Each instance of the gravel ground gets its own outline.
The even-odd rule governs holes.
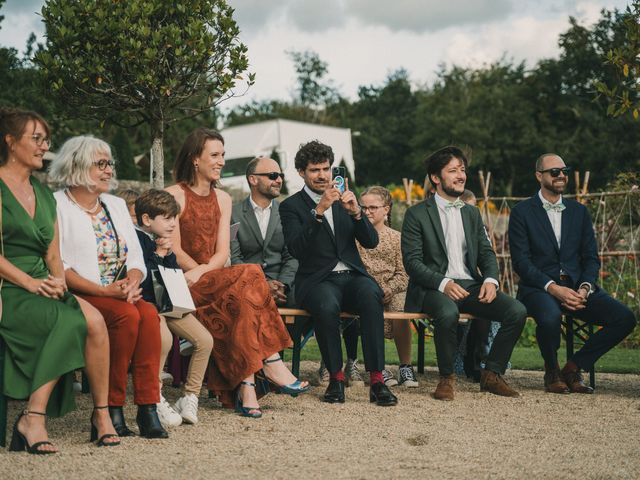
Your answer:
[[[169,440],[123,439],[122,446],[115,448],[97,448],[89,442],[90,396],[78,394],[79,409],[63,418],[49,420],[49,432],[62,453],[44,457],[5,451],[0,452],[0,479],[129,479],[296,478],[492,478],[578,478],[585,479],[640,478],[640,375],[597,374],[598,388],[596,395],[553,395],[542,392],[542,372],[510,371],[506,379],[523,394],[520,399],[507,399],[480,392],[478,386],[464,381],[459,382],[455,402],[440,402],[430,398],[436,382],[436,373],[431,370],[419,377],[420,389],[394,388],[400,400],[398,407],[380,408],[368,402],[368,387],[347,388],[347,402],[343,405],[328,405],[319,401],[325,388],[316,386],[309,394],[296,398],[272,394],[262,400],[264,416],[258,420],[242,418],[216,405],[214,401],[203,396],[200,401],[200,424],[172,429]],[[303,362],[301,377],[316,381],[316,362]],[[12,424],[21,404],[11,401],[8,421]],[[165,387],[165,397],[174,401],[180,393],[176,389]],[[127,410],[130,427],[135,424],[135,407]]]

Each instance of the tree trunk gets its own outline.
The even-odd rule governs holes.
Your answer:
[[[152,147],[150,153],[150,157],[151,161],[150,170],[151,177],[150,181],[152,188],[163,189],[164,187],[164,164],[163,141],[163,134],[164,126],[161,121],[152,125],[152,134],[153,138]]]

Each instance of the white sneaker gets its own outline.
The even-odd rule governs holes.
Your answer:
[[[360,373],[357,361],[357,359],[348,359],[344,370],[345,380],[346,385],[350,387],[355,386],[364,386],[364,381]]]
[[[399,385],[408,387],[415,388],[419,386],[415,373],[411,365],[405,365],[399,367]]]
[[[194,424],[198,423],[197,410],[198,412],[198,397],[194,394],[187,394],[177,400],[175,404],[175,408],[182,418],[183,422],[190,424]]]
[[[386,369],[385,368],[382,372],[384,383],[387,387],[390,387],[398,385],[398,382],[390,371]]]
[[[157,412],[159,419],[161,423],[164,428],[174,427],[178,426],[182,424],[182,419],[181,415],[176,412],[161,394],[160,403],[157,404]]]

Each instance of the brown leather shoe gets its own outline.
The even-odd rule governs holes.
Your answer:
[[[438,400],[449,401],[454,400],[454,390],[456,379],[455,373],[447,376],[441,376],[438,384],[434,393],[434,398]]]
[[[571,393],[592,394],[594,393],[594,389],[590,387],[585,384],[581,373],[579,368],[571,368],[574,366],[568,364],[562,369],[561,374],[569,389]]]
[[[519,393],[509,386],[502,377],[501,375],[489,370],[483,369],[481,373],[480,387],[481,391],[486,391],[497,395],[516,398],[520,396]]]
[[[561,374],[560,369],[556,367],[556,368],[546,370],[544,376],[544,381],[545,391],[551,393],[562,394],[566,394],[571,393],[567,385],[564,381]]]

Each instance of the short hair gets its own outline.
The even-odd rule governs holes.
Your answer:
[[[41,123],[46,132],[47,136],[50,136],[50,127],[43,117],[39,114],[33,111],[29,111],[13,108],[3,108],[0,108],[0,166],[4,165],[8,161],[9,147],[6,141],[6,136],[10,135],[17,139],[24,134],[28,122],[32,121]]]
[[[180,206],[172,195],[168,192],[164,190],[154,189],[149,189],[141,194],[135,201],[135,211],[138,224],[142,226],[142,217],[145,213],[152,219],[159,215],[170,217],[176,217],[180,212]]]
[[[248,181],[249,176],[254,174],[260,161],[263,160],[269,159],[269,157],[259,156],[260,157],[256,157],[250,161],[247,165],[246,169],[245,174],[247,181]]]
[[[393,205],[392,198],[390,191],[386,188],[381,186],[375,186],[367,187],[360,195],[361,200],[364,195],[375,195],[382,199],[384,206],[389,206],[389,211],[386,219],[387,225],[391,226],[391,217],[392,209]]]
[[[134,204],[137,199],[140,195],[140,193],[132,189],[127,189],[116,192],[116,195],[126,201],[127,207],[129,207]]]
[[[96,187],[95,183],[90,179],[89,173],[94,161],[99,153],[104,152],[112,159],[111,149],[108,143],[91,135],[85,135],[72,137],[65,142],[49,166],[49,178],[53,183],[57,183],[65,187],[85,187],[91,190]],[[118,186],[115,177],[115,169],[110,184],[110,189],[114,189]]]
[[[224,140],[222,136],[218,131],[204,127],[200,127],[192,131],[186,138],[179,152],[174,164],[173,175],[176,182],[185,182],[189,185],[195,184],[195,167],[193,163],[193,159],[201,155],[205,144],[209,140],[215,140],[220,141],[224,146]]]
[[[535,169],[536,171],[537,172],[541,170],[544,162],[544,159],[551,156],[556,156],[560,158],[561,158],[558,154],[554,153],[545,153],[541,155],[536,159]]]
[[[465,189],[459,198],[462,201],[466,203],[471,200],[475,200],[476,199],[476,195],[470,190],[469,189]]]
[[[440,176],[442,169],[450,162],[452,158],[457,158],[463,162],[465,169],[468,165],[468,161],[465,154],[461,148],[454,146],[446,146],[430,154],[425,161],[428,177],[433,184],[432,176]]]
[[[317,140],[313,140],[305,144],[302,144],[295,156],[295,168],[298,170],[306,170],[309,163],[313,164],[317,164],[329,161],[330,166],[334,161],[334,154],[331,147],[322,143]]]

